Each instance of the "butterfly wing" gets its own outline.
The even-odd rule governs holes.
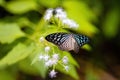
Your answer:
[[[74,38],[72,34],[70,34],[68,38],[59,46],[60,49],[66,51],[75,51],[73,52],[78,53],[79,49],[79,45],[78,44]]]
[[[87,36],[79,34],[74,34],[74,37],[77,42],[78,43],[80,47],[89,42],[89,38]]]
[[[45,38],[46,40],[55,44],[62,50],[67,51],[71,51],[72,50],[76,53],[78,53],[80,47],[85,44],[89,42],[89,40],[87,36],[82,35],[78,34],[64,33],[52,33],[54,34],[47,35]]]
[[[59,46],[60,45],[67,39],[69,34],[67,33],[54,33],[47,35],[45,38],[46,40],[55,44]]]

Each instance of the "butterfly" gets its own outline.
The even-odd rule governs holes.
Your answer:
[[[68,51],[75,51],[73,52],[78,53],[80,48],[80,47],[89,42],[89,38],[87,36],[79,34],[67,33],[62,32],[58,33],[54,33],[50,34],[45,37],[46,40],[53,43],[59,47],[61,49],[59,50]]]

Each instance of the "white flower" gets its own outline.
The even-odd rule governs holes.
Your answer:
[[[62,20],[63,25],[66,25],[70,28],[78,28],[79,25],[74,21],[70,19],[67,18]]]
[[[69,66],[64,66],[65,70],[68,71],[69,70]]]
[[[67,15],[65,11],[64,12],[62,8],[56,8],[55,11],[56,11],[55,18],[59,18],[61,20],[68,17],[67,16]]]
[[[39,41],[42,42],[44,41],[44,37],[40,37]]]
[[[57,64],[58,60],[59,59],[51,59],[52,61],[52,65],[53,65]]]
[[[48,67],[53,65],[51,60],[47,60],[49,61],[45,62],[45,66]]]
[[[65,12],[61,12],[63,13],[57,13],[55,16],[55,17],[60,19],[61,20],[66,18],[67,16]]]
[[[59,54],[56,54],[52,55],[53,60],[54,59],[57,59],[58,61],[59,57]]]
[[[51,9],[48,9],[46,10],[44,18],[46,21],[51,19],[51,18],[53,14],[53,9],[49,8]]]
[[[50,70],[49,76],[52,78],[56,77],[57,72],[54,71],[56,70],[52,70],[51,72]]]
[[[60,8],[57,8],[54,10],[58,13],[62,13],[63,11],[63,9],[59,7]]]
[[[50,67],[53,65],[57,64],[58,60],[56,59],[49,59],[46,63],[45,61],[45,66],[47,67],[51,66]]]
[[[39,57],[40,60],[44,58],[43,54],[42,56],[41,54]]]
[[[68,63],[68,58],[69,57],[65,56],[62,58],[63,63],[66,64]]]
[[[50,56],[48,55],[44,55],[44,57],[43,57],[45,61],[49,61],[48,60]]]
[[[45,47],[45,52],[48,52],[50,49],[50,47],[48,46]]]

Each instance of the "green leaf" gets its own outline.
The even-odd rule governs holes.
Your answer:
[[[59,1],[60,0],[39,0],[40,4],[41,4],[45,6],[50,8],[51,7],[56,7],[58,5]]]
[[[86,44],[81,47],[82,48],[86,50],[89,51],[93,50],[92,49],[92,47],[90,45]]]
[[[66,73],[77,80],[79,79],[79,76],[76,70],[75,66],[71,65],[70,68],[70,70]]]
[[[33,67],[36,69],[37,69],[37,70],[43,79],[44,77],[45,79],[46,75],[48,68],[46,67],[44,62],[43,61],[39,61],[38,63],[38,61],[34,63]]]
[[[5,1],[6,0],[0,0],[0,5],[3,5]]]
[[[79,77],[77,72],[75,66],[71,65],[69,65],[69,68],[68,73],[63,67],[59,65],[55,67],[59,70],[59,71],[72,77],[76,80],[79,80]]]
[[[31,60],[30,59],[26,59],[24,60],[19,62],[19,69],[24,72],[28,74],[35,75],[39,76],[39,75],[44,78],[46,77],[47,68],[45,67],[43,62],[42,61],[38,61],[33,64],[31,64]]]
[[[29,0],[14,0],[9,2],[5,5],[5,8],[10,12],[17,14],[22,14],[31,10],[36,10],[37,9],[37,5],[35,1]]]
[[[65,51],[63,51],[62,56],[67,56],[68,57],[70,66],[69,65],[70,68],[68,72],[63,69],[65,68],[61,67],[58,67],[58,70],[68,75],[69,75],[77,80],[78,80],[79,76],[78,78],[78,75],[76,71],[76,67],[75,69],[76,66],[79,67],[79,65],[76,61],[71,55],[71,54]]]
[[[21,43],[20,43],[14,47],[1,61],[0,59],[0,66],[12,65],[13,64],[17,63],[19,61],[24,59],[30,55],[30,52],[31,54],[34,49],[34,46],[32,45],[28,46],[28,47]]]
[[[110,10],[107,14],[105,21],[103,21],[103,31],[106,37],[110,38],[115,37],[119,29],[119,25],[120,21],[119,15],[120,13],[119,8],[114,8]]]
[[[10,43],[14,41],[16,39],[20,37],[21,37],[25,36],[23,32],[22,32],[17,24],[13,23],[2,23],[1,21],[0,26],[0,42],[5,43]]]
[[[48,69],[49,68],[45,67],[45,63],[41,60],[40,62],[39,57],[40,54],[44,54],[44,49],[43,44],[39,44],[36,46],[35,47],[34,52],[33,50],[31,55],[28,55],[30,56],[25,59],[19,62],[19,66],[20,70],[21,70],[26,73],[29,74],[36,75],[40,76],[39,75],[43,78],[47,77],[46,76],[46,74]]]
[[[3,70],[5,71],[0,71],[0,80],[17,80],[14,78],[16,77],[12,75],[11,72],[7,71]]]
[[[80,1],[65,1],[63,5],[65,8],[69,18],[70,18],[76,21],[79,25],[79,28],[75,31],[82,33],[84,33],[90,36],[92,36],[99,31],[98,30],[93,24],[92,26],[92,23],[90,21],[96,20],[96,17],[94,13],[90,10],[86,4]],[[71,7],[72,5],[72,9]]]
[[[95,72],[90,66],[86,71],[86,80],[100,80],[97,73],[95,73]]]
[[[40,46],[37,46],[34,51],[33,53],[34,54],[30,56],[31,61],[32,61],[31,65],[36,69],[37,69],[38,73],[42,76],[41,77],[45,78],[46,76],[47,70],[49,69],[45,66],[45,62],[43,60],[39,60],[39,55],[46,53],[44,51],[44,49],[43,44],[40,44]]]
[[[58,64],[56,67],[57,69],[63,73],[64,73],[72,77],[77,80],[79,79],[77,72],[76,73],[76,68],[74,67],[79,67],[79,65],[76,61],[71,55],[69,52],[59,50],[58,48],[54,47],[54,52],[60,53],[59,54],[61,57],[66,56],[68,57],[68,62],[70,70],[69,68],[68,73],[64,68],[64,67]]]
[[[95,15],[85,3],[81,1],[64,1],[64,2],[63,6],[67,7],[65,9],[69,12],[73,12],[68,14],[71,16],[71,15],[74,16],[75,16],[79,18],[83,18],[87,20],[92,20],[96,19],[96,16]],[[71,7],[72,4],[72,9]]]
[[[69,59],[69,63],[70,63],[75,66],[79,67],[79,65],[76,61],[72,56],[71,54],[65,51],[64,50],[62,56],[67,56]]]

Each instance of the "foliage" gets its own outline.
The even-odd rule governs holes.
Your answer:
[[[77,72],[76,68],[80,68],[81,64],[78,64],[78,63],[75,59],[70,53],[71,52],[62,51],[56,46],[51,43],[47,42],[46,40],[42,42],[40,40],[41,37],[44,37],[51,33],[56,32],[70,32],[70,31],[82,34],[84,34],[92,38],[101,32],[99,30],[93,23],[99,24],[99,17],[103,15],[101,13],[103,9],[101,1],[97,0],[98,1],[92,0],[97,4],[93,4],[91,8],[88,5],[92,3],[87,0],[84,1],[80,0],[30,0],[0,0],[0,52],[0,70],[1,68],[0,75],[0,79],[3,80],[12,80],[16,79],[15,74],[15,73],[19,73],[19,71],[23,72],[27,74],[35,75],[40,76],[45,79],[47,78],[48,73],[50,69],[46,68],[43,62],[38,59],[39,55],[41,54],[45,54],[45,48],[46,46],[50,46],[52,48],[49,54],[52,55],[54,51],[54,53],[59,53],[60,57],[67,56],[69,59],[70,67],[70,71],[67,72],[59,65],[56,66],[56,69],[61,72],[72,77],[73,79],[78,80],[80,77],[78,73]],[[48,8],[56,8],[60,6],[67,12],[69,18],[72,19],[78,23],[79,25],[78,29],[72,29],[59,27],[59,25],[50,24],[44,20],[44,16],[45,12]],[[112,38],[116,36],[118,33],[119,26],[118,28],[119,21],[120,21],[118,17],[120,12],[118,7],[116,7],[108,11],[106,18],[105,16],[105,21],[103,21],[101,27],[100,27],[103,32],[104,36],[108,38]],[[95,76],[94,75],[91,70],[88,70],[87,73],[87,80],[92,80],[91,76]],[[91,49],[92,49],[90,45],[84,45],[86,46],[81,47],[87,51],[91,51]],[[12,71],[12,73],[11,73],[7,70],[9,67]]]

